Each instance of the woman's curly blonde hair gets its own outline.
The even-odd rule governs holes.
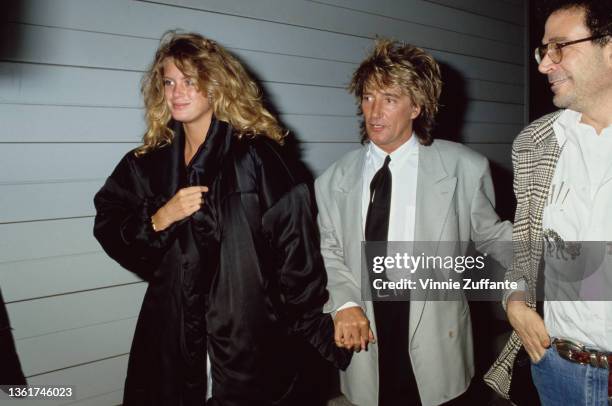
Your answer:
[[[401,43],[384,38],[378,38],[373,50],[366,60],[364,60],[355,72],[349,85],[349,91],[354,94],[360,103],[366,87],[381,89],[397,86],[417,105],[421,107],[420,115],[413,120],[413,128],[421,144],[430,145],[433,140],[431,133],[434,123],[435,116],[438,111],[438,103],[442,88],[441,74],[439,66],[432,56],[422,49],[412,45]],[[368,138],[363,120],[361,126],[362,143],[367,142]],[[358,114],[363,115],[360,104],[359,103]]]
[[[141,89],[144,99],[147,130],[143,137],[143,145],[136,149],[136,155],[141,155],[172,142],[174,135],[168,124],[171,119],[171,114],[164,96],[163,73],[163,62],[170,57],[182,73],[195,79],[199,90],[209,97],[215,118],[230,123],[239,136],[266,136],[282,144],[286,133],[281,127],[275,117],[263,106],[261,90],[238,60],[215,42],[196,33],[178,33],[171,31],[163,34],[153,62],[143,78]]]

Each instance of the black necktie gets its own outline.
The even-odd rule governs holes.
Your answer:
[[[392,184],[392,175],[389,167],[389,163],[391,159],[388,154],[383,165],[375,174],[370,184],[370,201],[367,212],[365,230],[365,237],[366,241],[386,241],[388,234],[389,218],[391,202]]]
[[[419,395],[408,351],[409,331],[408,325],[410,305],[409,301],[395,301],[389,298],[393,293],[386,290],[372,293],[374,312],[378,335],[377,335],[379,362],[379,406],[420,404]],[[369,242],[379,241],[384,242],[388,241],[388,233],[391,203],[392,183],[392,176],[389,166],[391,159],[388,154],[383,165],[374,176],[370,184],[370,201],[367,212],[365,230],[365,239]],[[374,243],[366,247],[366,257],[370,265],[374,256],[387,255],[387,243]],[[369,275],[370,284],[375,277],[387,280],[385,273],[376,276],[370,270]],[[380,294],[388,297],[382,300]]]

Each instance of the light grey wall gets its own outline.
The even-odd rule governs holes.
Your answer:
[[[261,81],[283,121],[296,133],[310,167],[318,174],[343,153],[357,146],[358,128],[354,99],[344,91],[350,76],[371,45],[374,35],[391,36],[426,48],[464,80],[467,103],[464,126],[451,136],[484,153],[500,166],[508,168],[510,142],[524,123],[524,3],[519,0],[320,0],[167,0],[163,1],[95,0],[17,0],[9,2],[0,18],[0,285],[5,296],[24,370],[32,384],[76,384],[80,405],[104,405],[120,403],[128,352],[145,284],[107,258],[91,234],[94,211],[91,198],[122,155],[137,145],[143,129],[139,82],[164,30],[175,28],[197,31],[220,42],[241,58]]]

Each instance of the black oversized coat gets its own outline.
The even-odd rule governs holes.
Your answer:
[[[138,321],[130,355],[124,398],[124,405],[203,405],[206,390],[205,363],[208,350],[212,365],[213,405],[306,405],[307,394],[302,379],[305,354],[313,347],[326,359],[343,368],[349,363],[350,355],[336,348],[333,341],[333,321],[320,311],[327,298],[325,274],[321,257],[311,197],[307,185],[299,181],[281,156],[280,147],[266,137],[238,138],[229,124],[213,119],[206,140],[189,165],[184,165],[184,138],[180,125],[175,126],[176,137],[171,144],[138,157],[131,152],[123,158],[94,199],[97,212],[93,232],[106,252],[124,267],[140,276],[149,283]],[[195,185],[209,186],[203,207],[192,216],[157,234],[152,228],[150,217],[181,188]]]

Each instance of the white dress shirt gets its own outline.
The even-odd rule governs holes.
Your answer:
[[[553,231],[565,241],[612,241],[612,214],[610,210],[612,206],[612,126],[607,127],[598,136],[593,127],[580,122],[582,114],[566,109],[553,125],[556,138],[562,150],[554,175],[543,215],[543,230]],[[612,351],[612,301],[548,301],[544,302],[544,320],[550,336],[569,339],[606,351]],[[607,253],[604,257],[603,266],[608,274],[612,263],[612,253]],[[545,255],[545,267],[553,266],[554,258]],[[588,278],[602,278],[601,274],[588,277],[582,284],[599,283]]]
[[[388,154],[370,141],[364,164],[362,180],[362,226],[364,231],[370,198],[370,184],[377,171],[383,166],[386,156],[390,155],[391,159],[389,166],[392,176],[392,192],[388,234],[388,241],[413,241],[414,237],[418,162],[418,141],[414,133],[411,138],[390,154]]]
[[[391,156],[389,167],[392,177],[392,191],[388,235],[388,241],[406,241],[410,242],[414,240],[418,168],[419,144],[416,136],[413,132],[411,138],[390,154],[384,151],[372,142],[369,143],[362,172],[362,227],[364,231],[370,198],[370,184],[375,174],[383,165],[387,155]],[[359,305],[353,302],[348,302],[338,308],[338,311]]]

